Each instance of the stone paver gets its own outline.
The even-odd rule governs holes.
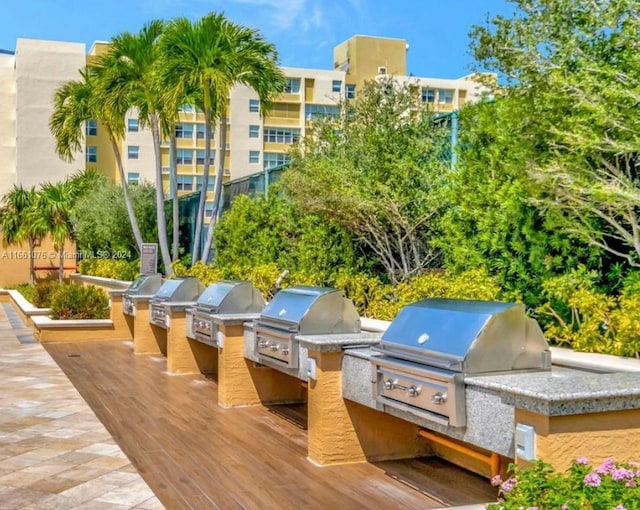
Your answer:
[[[8,304],[1,304],[0,310],[0,507],[4,510],[73,510],[128,509],[155,510],[164,508],[113,439],[58,366],[39,343],[21,343],[18,336],[31,333],[23,324],[18,323]]]

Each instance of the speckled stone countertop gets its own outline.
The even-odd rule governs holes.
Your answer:
[[[166,302],[152,303],[163,307],[168,311],[185,311],[189,308],[194,306],[195,302],[193,301],[182,301],[168,302],[164,301]]]
[[[129,297],[134,301],[149,301],[155,297],[155,294],[146,295],[138,294],[134,294]]]
[[[310,350],[321,352],[339,352],[345,348],[370,346],[380,343],[381,333],[365,332],[360,333],[328,334],[306,335],[298,335],[295,337],[302,345]]]
[[[512,404],[519,408],[550,416],[568,415],[640,408],[640,379],[635,373],[618,373],[598,374],[568,369],[559,369],[555,367],[549,372],[534,372],[498,375],[465,377],[465,385],[494,391],[499,393],[505,403]]]
[[[241,325],[248,321],[260,318],[260,313],[237,313],[235,314],[212,314],[211,316],[214,323],[224,325],[226,326],[231,325]]]

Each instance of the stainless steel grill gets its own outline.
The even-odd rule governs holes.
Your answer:
[[[372,349],[381,355],[372,357],[374,395],[382,408],[389,406],[408,411],[439,423],[459,427],[466,425],[464,376],[518,371],[549,370],[551,363],[548,345],[537,322],[526,316],[523,304],[439,299],[428,299],[404,307],[383,335],[380,345]]]
[[[197,278],[193,277],[182,277],[165,281],[165,282],[150,301],[150,307],[149,322],[157,326],[164,328],[168,328],[168,317],[167,310],[164,305],[181,303],[194,302],[202,291],[203,287]]]
[[[356,333],[360,331],[360,318],[352,302],[345,297],[341,291],[330,288],[299,286],[280,290],[262,312],[255,326],[255,350],[261,363],[296,373],[299,366],[299,344],[295,339],[295,335]]]
[[[162,284],[162,276],[159,272],[154,274],[142,275],[137,278],[129,287],[125,292],[123,296],[123,313],[127,315],[134,316],[136,315],[135,303],[131,296],[154,295],[158,291]]]
[[[250,282],[242,281],[220,281],[208,287],[200,296],[196,302],[196,306],[187,310],[188,337],[213,346],[219,346],[217,335],[218,329],[213,320],[213,316],[219,314],[242,314],[259,313],[264,307],[265,303],[261,294]]]

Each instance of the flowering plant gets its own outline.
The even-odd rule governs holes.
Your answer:
[[[610,458],[594,469],[587,458],[577,458],[565,473],[557,473],[552,466],[541,461],[535,461],[531,468],[522,469],[514,465],[509,466],[511,477],[503,481],[498,475],[492,479],[492,484],[499,487],[499,502],[488,505],[487,510],[640,510],[640,464],[634,462],[617,464]]]

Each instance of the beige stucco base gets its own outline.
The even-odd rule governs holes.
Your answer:
[[[134,318],[133,332],[134,350],[134,354],[149,354],[154,355],[163,354],[163,348],[166,353],[166,331],[150,324],[149,319],[149,301],[136,301],[136,314]]]
[[[63,328],[57,327],[49,329],[47,328],[34,328],[34,335],[41,343],[54,342],[77,342],[98,341],[115,340],[120,341],[129,339],[118,330],[112,326],[97,326],[95,327],[83,327]]]
[[[185,310],[171,310],[169,314],[170,320],[170,326],[167,330],[167,371],[171,374],[184,374],[207,373],[216,372],[217,368],[218,356],[217,349],[186,337],[187,323]]]
[[[309,381],[308,392],[308,457],[310,461],[320,465],[342,464],[360,462],[414,457],[433,454],[433,450],[428,441],[418,436],[418,426],[392,416],[358,404],[342,398],[342,352],[319,352],[309,351],[309,356],[317,360],[316,379]]]
[[[122,295],[117,295],[115,294],[110,296],[111,305],[110,310],[110,318],[114,325],[114,328],[120,332],[127,340],[132,340],[133,336],[133,322],[127,319],[131,318],[123,313],[123,300]]]
[[[536,457],[552,464],[557,470],[564,470],[569,467],[572,461],[579,457],[587,457],[595,466],[611,456],[617,461],[640,461],[640,443],[636,440],[640,435],[640,410],[630,410],[551,417],[541,415],[520,409],[516,409],[515,420],[519,423],[534,426],[536,433]],[[517,463],[527,464],[518,458]]]
[[[244,357],[244,331],[242,325],[220,325],[220,331],[223,336],[224,346],[218,350],[218,404],[222,407],[228,408],[273,403],[304,402],[306,390],[299,379],[287,375],[267,367],[259,366]]]

